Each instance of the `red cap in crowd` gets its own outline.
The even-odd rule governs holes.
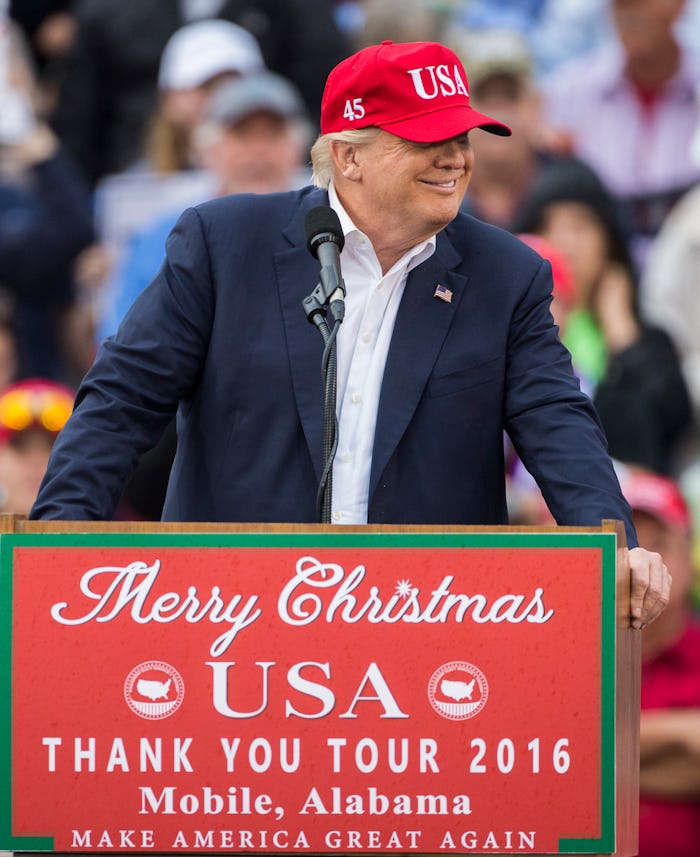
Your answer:
[[[327,80],[321,106],[321,134],[375,126],[409,141],[431,143],[452,138],[477,127],[498,135],[507,136],[512,132],[506,125],[471,108],[467,78],[463,65],[455,53],[441,44],[430,42],[396,43],[385,41],[378,45],[370,46],[344,60],[332,70]]]
[[[692,524],[690,511],[685,499],[676,482],[671,479],[649,471],[635,470],[631,468],[621,476],[621,486],[625,497],[633,510],[644,512],[654,517],[669,527],[690,533]]]
[[[6,443],[19,433],[30,428],[38,428],[55,435],[62,429],[71,414],[74,400],[74,392],[68,387],[46,379],[28,379],[7,386],[0,394],[0,443]]]
[[[528,233],[519,233],[517,237],[550,263],[552,271],[553,283],[553,295],[561,299],[569,306],[574,305],[576,298],[576,286],[571,269],[564,255],[549,241],[539,235]]]

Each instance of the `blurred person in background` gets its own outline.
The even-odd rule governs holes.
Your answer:
[[[170,37],[183,26],[204,19],[217,18],[237,24],[251,33],[259,44],[267,66],[295,82],[315,117],[326,75],[332,66],[349,52],[347,41],[336,25],[330,4],[323,0],[79,0],[74,5],[77,27],[75,41],[65,64],[55,119],[58,133],[94,182],[104,175],[122,171],[141,158],[148,121],[156,107],[159,66],[162,53]]]
[[[305,162],[312,132],[300,93],[292,83],[279,75],[264,72],[244,79],[221,84],[214,92],[202,121],[195,132],[195,145],[199,154],[199,163],[216,177],[218,195],[234,193],[274,193],[301,187],[310,180],[310,171]]]
[[[274,193],[301,187],[309,181],[309,173],[303,167],[310,136],[310,127],[299,91],[288,81],[270,72],[223,82],[214,90],[198,126],[193,129],[193,151],[201,168],[206,171],[211,192],[208,198],[234,193]],[[112,334],[140,291],[150,282],[165,254],[165,240],[183,210],[177,207],[157,217],[134,234],[104,303],[105,309],[98,328],[98,341]]]
[[[480,168],[473,176],[463,207],[464,211],[495,225],[510,229],[515,215],[545,162],[545,158],[536,148],[537,132],[540,122],[538,96],[532,84],[532,58],[526,39],[514,30],[494,29],[469,31],[462,28],[454,28],[446,35],[446,41],[470,70],[470,92],[473,102],[478,109],[506,123],[512,129],[512,137],[507,139],[492,135],[475,135],[471,143]]]
[[[5,61],[0,67],[0,85],[2,104],[0,112],[0,278],[5,304],[11,306],[18,351],[18,376],[39,375],[61,379],[65,370],[60,344],[61,327],[74,306],[74,264],[79,254],[93,239],[91,198],[87,182],[36,108],[35,82],[24,45],[16,30],[3,29],[0,53]]]
[[[62,65],[74,42],[76,26],[72,0],[10,0],[9,7],[10,16],[21,28],[26,37],[35,66],[42,107],[42,113],[47,116],[51,115],[56,105]]]
[[[544,113],[549,127],[542,141],[555,152],[576,155],[595,169],[612,193],[627,205],[632,231],[632,249],[638,266],[643,267],[648,243],[675,202],[700,176],[700,167],[691,157],[690,144],[699,114],[697,86],[700,82],[700,56],[680,43],[675,27],[686,5],[684,0],[609,0],[616,36],[614,41],[592,54],[562,65],[543,81]]]
[[[545,0],[536,25],[531,35],[533,50],[537,61],[538,76],[545,75],[560,65],[573,59],[608,47],[617,40],[610,0]],[[700,51],[700,0],[686,0],[683,10],[674,21],[673,29],[679,40],[692,51]]]
[[[327,0],[225,0],[221,5],[220,17],[234,22],[250,31],[260,44],[266,66],[276,73],[290,80],[298,89],[304,102],[306,111],[315,126],[319,120],[319,107],[327,74],[336,64],[352,52],[353,46],[336,22],[332,3]],[[187,1],[180,0],[180,5],[187,5]]]
[[[700,622],[691,600],[694,571],[692,556],[692,523],[686,500],[675,482],[651,472],[622,467],[620,473],[622,490],[631,506],[638,536],[650,549],[662,552],[673,580],[672,591],[668,606],[658,621],[642,631],[642,660],[640,746],[640,820],[639,857],[696,857],[700,840]]]
[[[555,521],[534,478],[525,468],[508,437],[504,434],[504,443],[506,467],[506,488],[510,524],[523,525],[553,526]],[[550,309],[554,322],[559,329],[560,338],[564,337],[569,314],[576,308],[577,300],[576,285],[573,273],[564,255],[549,241],[539,235],[528,233],[521,233],[516,236],[544,259],[550,263],[552,274],[552,296]],[[577,372],[582,391],[590,395],[592,390],[584,378]]]
[[[364,0],[358,4],[360,10],[352,37],[353,44],[357,49],[377,44],[385,40],[397,42],[406,42],[432,40],[440,40],[450,7],[449,3],[442,5],[426,0]]]
[[[658,235],[651,245],[640,289],[641,306],[647,318],[669,334],[680,356],[685,379],[689,389],[694,413],[693,429],[683,445],[679,459],[678,477],[693,510],[697,530],[700,519],[700,184],[680,201],[666,219]],[[700,558],[700,540],[696,548]]]
[[[440,9],[449,9],[449,18],[459,26],[472,30],[481,30],[493,28],[505,28],[526,38],[533,54],[535,77],[539,80],[560,66],[573,60],[607,48],[617,40],[610,0],[453,0],[438,5]],[[692,51],[700,51],[700,0],[686,0],[683,10],[674,21],[674,30],[680,41]]]
[[[276,193],[300,187],[309,181],[309,172],[303,167],[311,130],[300,93],[289,81],[269,71],[258,74],[222,82],[213,92],[201,124],[195,129],[194,142],[201,165],[210,174],[215,196],[236,193]],[[134,236],[107,294],[97,332],[98,342],[116,332],[120,322],[139,293],[146,287],[165,256],[165,242],[182,210],[178,208],[157,219]],[[151,452],[145,454],[125,490],[119,516],[155,520],[160,519],[168,478],[177,443],[174,421],[166,430],[161,440]]]
[[[46,379],[33,378],[21,381],[5,387],[0,393],[0,512],[27,515],[36,497],[56,437],[65,424],[72,411],[74,395],[70,388]]]
[[[263,70],[265,65],[258,43],[246,30],[234,24],[220,20],[203,20],[186,26],[176,31],[166,44],[159,65],[157,106],[149,122],[149,131],[145,147],[145,167],[160,172],[169,172],[187,169],[193,166],[192,132],[202,121],[210,94],[217,84],[228,78],[240,77]]]
[[[0,300],[0,389],[17,380],[19,375],[19,360],[16,336],[12,320],[12,312],[11,307],[6,301]]]
[[[560,337],[564,338],[569,315],[577,306],[577,288],[573,272],[563,253],[552,243],[539,235],[528,233],[521,233],[516,236],[551,264],[553,285],[550,311],[555,323],[559,329]]]
[[[572,272],[576,286],[576,305],[568,314],[562,337],[579,376],[586,379],[606,434],[611,455],[618,460],[629,461],[664,473],[672,469],[677,448],[691,423],[690,401],[677,354],[668,334],[643,322],[638,308],[636,272],[615,202],[596,174],[584,164],[572,159],[559,159],[544,169],[516,219],[516,231],[540,234],[563,254]]]
[[[94,194],[95,223],[99,242],[81,259],[78,274],[80,312],[73,317],[72,340],[80,345],[71,349],[77,377],[82,377],[94,358],[95,328],[122,289],[119,274],[126,248],[136,235],[172,213],[210,198],[217,192],[210,172],[201,168],[192,138],[195,129],[202,121],[211,92],[219,83],[264,70],[264,62],[257,42],[248,31],[232,23],[217,19],[204,19],[179,28],[167,42],[160,61],[157,105],[148,122],[148,133],[135,162],[125,171],[99,179]]]
[[[684,197],[667,217],[657,237],[651,245],[640,289],[641,305],[647,317],[671,336],[681,356],[683,368],[694,406],[696,420],[700,421],[700,184]]]
[[[457,25],[468,30],[506,29],[526,39],[533,54],[534,73],[537,77],[551,70],[561,63],[582,55],[598,47],[611,36],[612,26],[607,10],[610,0],[464,0],[454,3],[453,20]]]

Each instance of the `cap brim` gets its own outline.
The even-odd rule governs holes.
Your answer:
[[[220,125],[235,124],[248,117],[257,114],[268,114],[285,119],[291,119],[301,114],[296,106],[273,99],[244,98],[229,110],[223,109],[218,111],[212,110],[211,120]]]
[[[492,118],[469,107],[462,106],[444,108],[416,116],[377,125],[382,129],[412,142],[431,143],[452,138],[476,128],[480,128],[490,133],[502,136],[510,136],[512,132],[508,126]]]

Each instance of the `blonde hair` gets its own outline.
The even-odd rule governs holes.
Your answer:
[[[184,170],[191,166],[190,131],[169,119],[158,110],[151,120],[146,132],[145,155],[150,167],[155,171],[168,173]]]
[[[336,141],[358,145],[368,144],[375,139],[380,129],[372,126],[361,129],[353,129],[320,135],[311,148],[312,179],[314,186],[327,189],[333,176],[332,142]]]

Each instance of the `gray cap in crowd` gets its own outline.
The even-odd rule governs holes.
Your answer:
[[[213,93],[207,109],[207,120],[220,125],[232,125],[253,113],[266,112],[288,119],[305,117],[305,108],[302,98],[295,86],[285,78],[271,72],[261,72],[250,76],[226,81],[219,85]]]

